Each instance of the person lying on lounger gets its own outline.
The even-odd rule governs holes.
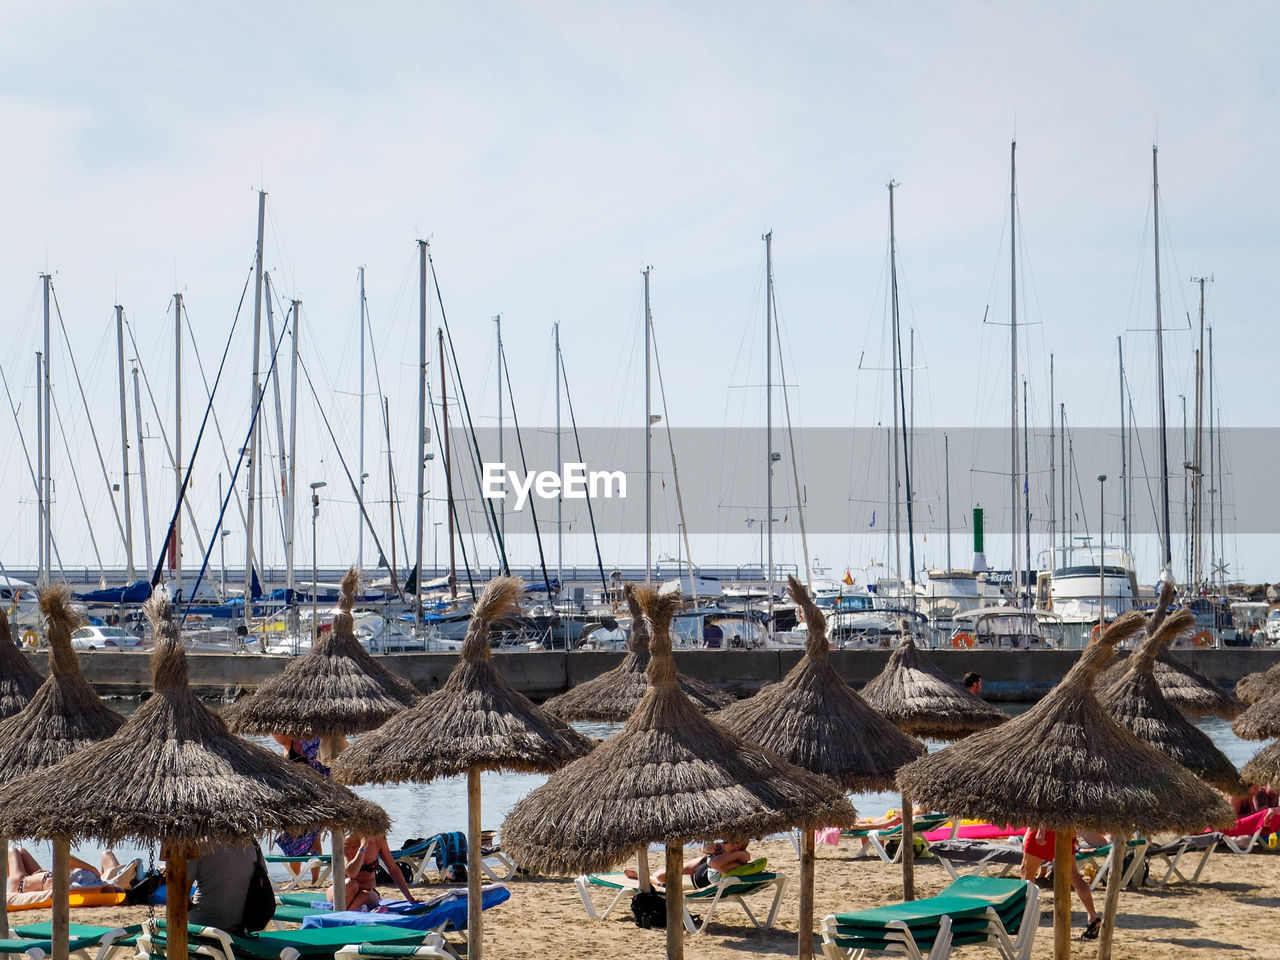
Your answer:
[[[736,840],[726,840],[719,843],[703,843],[701,857],[684,862],[683,874],[691,877],[693,887],[701,888],[717,884],[726,872],[734,868],[751,862],[752,857],[747,850],[747,842]],[[666,884],[666,871],[661,871],[653,878],[657,884]],[[624,872],[626,876],[636,880],[637,874],[633,868],[627,868]]]
[[[346,900],[347,910],[358,910],[366,906],[372,909],[380,904],[380,900],[376,885],[377,864],[380,859],[384,867],[406,900],[417,903],[383,835],[362,837],[358,836],[347,837],[344,846]],[[332,902],[335,888],[331,885],[326,892],[327,899]]]
[[[899,826],[903,821],[900,809],[888,810],[882,817],[859,820],[854,823],[851,829],[860,830],[883,829]],[[917,818],[931,812],[928,807],[920,804],[913,804],[913,815]]]
[[[112,850],[102,852],[100,869],[96,869],[86,862],[72,855],[69,859],[71,889],[81,892],[123,892],[129,887],[141,861],[136,859],[123,867]],[[53,871],[43,869],[31,854],[23,847],[15,844],[8,848],[8,893],[21,893],[36,890],[53,890]]]

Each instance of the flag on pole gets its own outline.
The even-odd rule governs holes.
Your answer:
[[[854,586],[854,581],[849,570],[847,569],[842,581],[846,585]]]

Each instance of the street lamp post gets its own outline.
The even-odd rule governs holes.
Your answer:
[[[317,524],[319,512],[320,498],[318,491],[327,484],[324,480],[310,483],[312,494],[312,551],[313,557],[312,572],[311,633],[313,645],[318,637],[318,615],[317,602],[318,580],[317,549]]]
[[[1100,497],[1099,530],[1099,632],[1105,627],[1105,483],[1108,475],[1099,474],[1097,478],[1099,483]]]

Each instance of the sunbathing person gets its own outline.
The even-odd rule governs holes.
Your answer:
[[[747,849],[747,842],[733,840],[727,840],[720,843],[705,842],[702,847],[702,855],[696,859],[684,862],[682,873],[691,877],[693,888],[701,888],[717,884],[725,873],[733,868],[751,862],[751,856]],[[666,871],[661,871],[653,878],[657,884],[666,884]],[[637,872],[632,868],[626,868],[624,874],[632,879],[637,879]]]
[[[1035,882],[1043,865],[1047,862],[1053,864],[1056,838],[1052,830],[1029,828],[1024,836],[1021,875],[1023,880]],[[1101,919],[1095,908],[1090,889],[1072,856],[1070,882],[1087,913],[1087,926],[1081,935],[1081,939],[1098,939],[1101,923]],[[1071,838],[1073,854],[1078,844],[1074,833]]]
[[[122,867],[113,851],[107,849],[101,856],[100,869],[96,869],[86,862],[72,855],[69,859],[71,889],[81,892],[123,892],[129,887],[141,861],[137,859]],[[53,887],[53,874],[51,870],[45,870],[24,847],[14,844],[8,848],[8,892],[51,891]]]
[[[894,827],[900,825],[903,821],[900,809],[888,810],[882,817],[856,821],[851,828],[857,830],[882,829]],[[919,804],[913,804],[913,816],[917,818],[929,813],[930,811],[926,806]]]
[[[347,838],[344,847],[346,898],[347,910],[359,910],[363,907],[375,908],[381,902],[376,886],[376,875],[378,860],[382,861],[384,868],[394,881],[406,900],[416,903],[402,872],[393,857],[385,837],[380,835],[365,837],[353,836]],[[334,895],[334,887],[330,886],[326,893],[327,899],[332,903]]]

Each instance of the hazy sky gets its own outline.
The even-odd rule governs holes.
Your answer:
[[[417,237],[429,237],[470,398],[482,418],[496,409],[491,316],[501,312],[521,426],[550,425],[553,415],[551,323],[558,322],[579,422],[608,427],[640,421],[641,268],[653,264],[653,312],[672,423],[709,427],[762,422],[764,231],[774,231],[775,276],[793,418],[803,426],[872,426],[888,417],[885,344],[888,180],[895,179],[903,322],[917,330],[917,422],[932,427],[1002,425],[1008,412],[1008,280],[1009,141],[1018,139],[1020,295],[1033,424],[1049,421],[1048,354],[1055,354],[1057,394],[1077,428],[1117,422],[1116,337],[1123,334],[1138,422],[1154,422],[1151,146],[1159,142],[1169,420],[1180,428],[1179,394],[1191,395],[1193,275],[1213,274],[1206,314],[1215,331],[1219,408],[1229,426],[1272,426],[1277,226],[1276,13],[1270,4],[898,4],[218,4],[6,3],[0,15],[0,112],[4,128],[0,303],[9,345],[1,359],[28,443],[34,444],[34,351],[40,348],[40,271],[51,271],[113,483],[120,478],[113,304],[124,304],[167,427],[172,430],[172,292],[181,290],[211,378],[253,257],[257,188],[269,191],[266,258],[282,300],[302,299],[302,352],[347,453],[353,455],[359,370],[356,271],[363,264],[382,382],[391,404],[393,456],[403,491],[412,489]],[[58,406],[104,562],[121,564],[124,552],[57,328],[52,369]],[[325,478],[337,509],[322,512],[322,557],[332,564],[355,558],[355,506],[303,385],[299,483]],[[35,509],[15,426],[6,411],[0,430],[13,451],[0,473],[10,518],[0,525],[0,556],[8,566],[34,565]],[[64,562],[95,563],[61,438],[55,437],[55,528]],[[248,313],[234,338],[218,406],[228,450],[239,448],[248,420]],[[174,500],[154,414],[144,411],[153,529],[163,526]],[[193,499],[207,540],[217,512],[218,450],[210,446],[199,465]],[[386,489],[385,450],[369,359],[368,483]],[[204,407],[188,344],[184,433],[188,453]],[[1247,577],[1275,577],[1271,542],[1238,544]],[[865,564],[873,548],[849,542],[825,549],[832,566]],[[954,469],[1002,469],[1001,448]],[[850,496],[870,496],[859,468],[850,466]],[[279,558],[279,519],[273,515],[268,551]],[[635,544],[613,543],[612,553],[636,560]],[[244,556],[238,519],[227,548]]]

